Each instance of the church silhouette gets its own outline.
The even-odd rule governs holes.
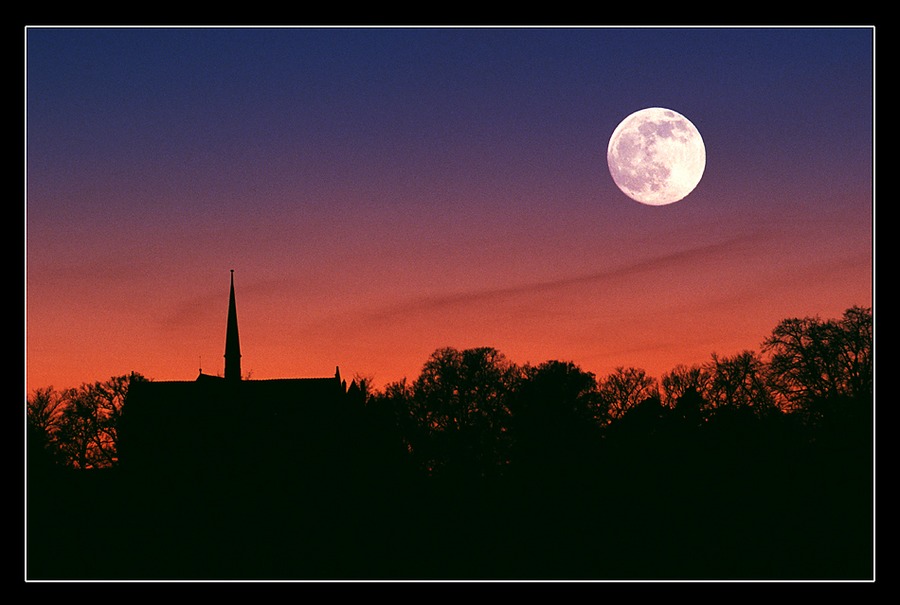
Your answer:
[[[337,368],[332,377],[253,380],[242,379],[241,356],[233,273],[232,269],[226,333],[224,377],[201,372],[194,381],[132,381],[124,404],[119,431],[119,456],[122,469],[132,473],[170,477],[217,477],[231,480],[284,472],[311,476],[331,473],[351,464],[353,435],[358,429],[363,400],[355,382],[348,387]]]

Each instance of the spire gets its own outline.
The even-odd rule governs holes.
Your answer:
[[[240,356],[241,358],[238,330],[233,274],[235,270],[231,269],[231,284],[227,323],[226,341],[225,348],[225,379],[239,381],[241,377]]]

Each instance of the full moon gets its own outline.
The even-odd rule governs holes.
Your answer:
[[[607,160],[611,176],[621,191],[637,202],[654,206],[670,204],[681,200],[694,190],[703,175],[706,159],[705,145],[697,128],[684,116],[669,109],[655,107],[640,110],[628,116],[615,129],[609,141],[607,152]]]

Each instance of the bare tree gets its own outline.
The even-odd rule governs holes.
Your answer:
[[[104,450],[104,440],[100,430],[101,419],[97,397],[92,385],[84,384],[80,387],[67,389],[63,394],[65,405],[62,415],[59,433],[61,449],[70,466],[82,470],[112,466],[111,456]]]
[[[663,403],[669,407],[675,407],[681,399],[691,392],[702,395],[708,392],[711,378],[708,367],[697,365],[688,366],[678,365],[670,371],[662,376],[661,382]]]
[[[62,417],[64,401],[60,394],[51,387],[43,387],[35,390],[26,402],[27,450],[29,456],[33,456],[31,462],[36,463],[40,461],[55,462],[59,461],[59,454],[58,433]]]
[[[760,411],[773,407],[774,402],[767,383],[766,366],[757,353],[750,351],[744,351],[732,356],[720,357],[714,353],[707,367],[710,376],[709,387],[706,392],[706,398],[714,409],[729,406],[740,407],[744,406]]]
[[[659,398],[659,391],[656,379],[647,375],[645,370],[632,367],[617,367],[613,372],[599,381],[599,392],[602,400],[606,406],[609,417],[613,419],[620,418],[630,409],[648,399]]]
[[[869,397],[874,393],[873,340],[874,323],[872,309],[855,306],[847,310],[838,322],[838,326],[843,336],[842,346],[839,352],[840,363],[845,375],[847,394],[853,397]]]
[[[118,461],[118,429],[123,407],[129,386],[134,382],[145,380],[141,375],[133,373],[129,375],[113,377],[106,381],[82,384],[78,387],[65,390],[60,397],[60,411],[57,433],[57,443],[69,466],[82,470],[114,466]]]
[[[801,408],[811,401],[839,397],[869,397],[873,391],[872,345],[873,331],[872,313],[870,308],[852,307],[846,311],[840,320],[822,320],[816,317],[786,319],[779,323],[762,345],[763,352],[769,354],[769,366],[772,389],[782,405],[788,408]]]
[[[111,464],[118,462],[118,428],[129,387],[133,382],[144,380],[142,376],[132,373],[131,375],[113,377],[106,381],[97,383],[93,387],[96,396],[99,418],[97,443],[103,446],[103,451],[110,454],[108,458]]]
[[[58,429],[63,403],[59,393],[51,387],[37,388],[26,402],[26,415],[28,424],[36,428],[49,437]]]

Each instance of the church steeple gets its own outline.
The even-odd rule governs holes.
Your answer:
[[[231,269],[231,283],[229,304],[227,322],[227,326],[225,350],[225,379],[239,381],[241,377],[240,356],[241,358],[238,330],[233,274],[235,270]]]

